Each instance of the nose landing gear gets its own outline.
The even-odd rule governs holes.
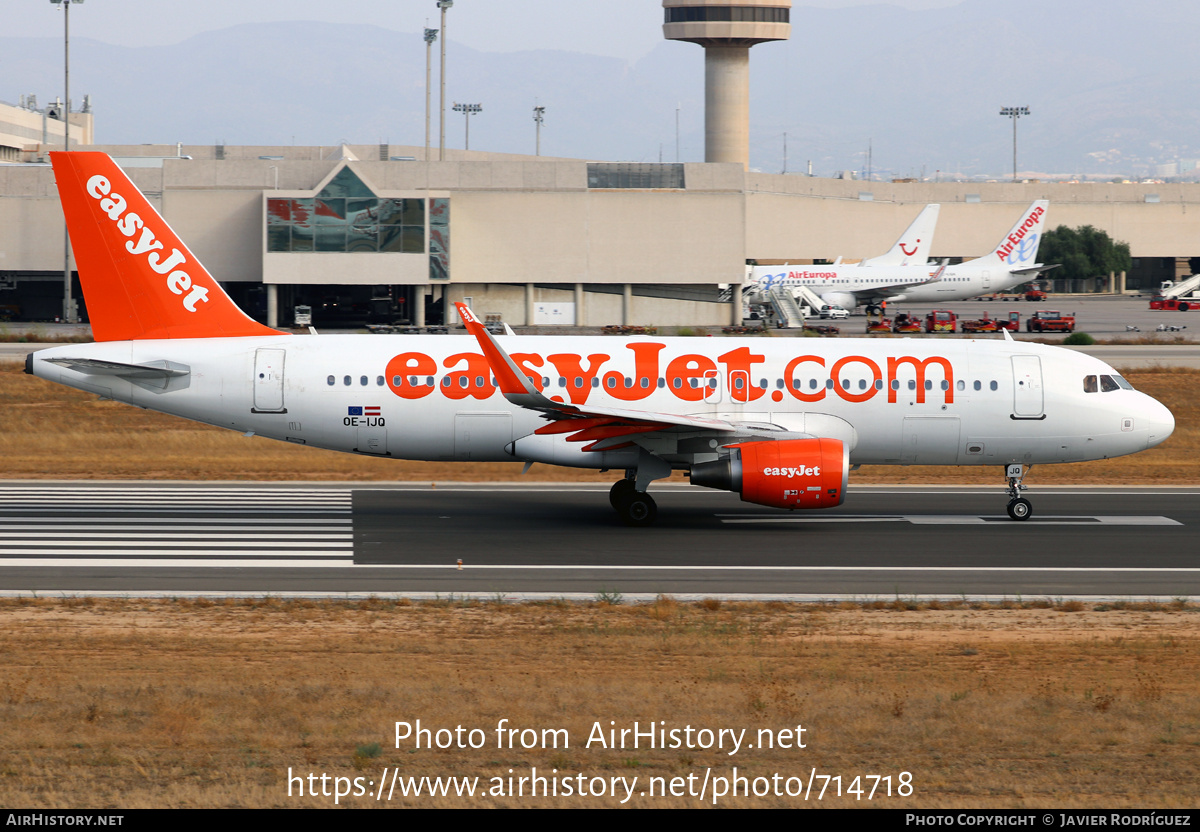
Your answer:
[[[1023,477],[1031,470],[1033,466],[1026,467],[1020,464],[1011,464],[1006,467],[1006,475],[1008,482],[1008,487],[1006,491],[1010,498],[1007,508],[1007,512],[1011,519],[1017,521],[1027,520],[1032,514],[1032,503],[1020,495],[1022,491],[1026,490],[1026,486],[1022,483]]]

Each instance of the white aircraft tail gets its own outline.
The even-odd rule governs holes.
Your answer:
[[[939,204],[927,204],[889,251],[882,255],[861,261],[860,266],[884,266],[923,265],[928,260],[940,208]]]
[[[1047,230],[1047,222],[1048,200],[1036,200],[1026,211],[1008,233],[989,254],[969,262],[977,265],[992,264],[1019,268],[1032,266],[1036,263],[1038,250],[1043,233]]]

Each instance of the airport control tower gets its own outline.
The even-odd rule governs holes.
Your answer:
[[[788,39],[790,32],[790,16],[791,0],[664,0],[664,38],[693,42],[705,47],[706,86],[705,109],[705,162],[737,162],[748,168],[749,152],[749,47],[762,42]]]

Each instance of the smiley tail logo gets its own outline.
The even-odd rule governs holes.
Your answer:
[[[900,243],[900,249],[905,256],[912,256],[917,252],[920,242],[919,238],[912,247],[912,250],[910,251],[907,244],[903,242]]]

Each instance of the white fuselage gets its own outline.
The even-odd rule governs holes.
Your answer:
[[[793,289],[798,286],[803,286],[825,300],[848,309],[865,302],[913,303],[932,304],[969,299],[984,294],[1007,290],[1031,279],[1028,273],[1016,274],[1013,269],[1003,265],[967,263],[947,267],[939,279],[931,280],[937,273],[939,265],[908,266],[810,265],[753,267],[749,284],[751,294],[765,294],[777,286]]]
[[[1023,342],[835,339],[641,338],[516,336],[498,340],[554,400],[665,414],[703,415],[735,422],[772,424],[789,431],[838,437],[847,442],[853,464],[1024,464],[1093,460],[1137,452],[1165,440],[1174,426],[1172,415],[1157,401],[1132,389],[1086,392],[1084,377],[1117,374],[1101,361],[1073,351]],[[416,460],[537,460],[584,467],[617,467],[620,451],[585,453],[561,437],[533,437],[541,450],[524,454],[513,445],[548,423],[538,413],[509,403],[498,390],[476,340],[467,336],[409,336],[323,335],[128,341],[54,347],[34,353],[30,368],[40,377],[140,406],[243,432],[330,449]],[[142,365],[165,361],[188,369],[185,382],[154,386],[47,363],[54,358],[87,359]],[[678,468],[706,459],[709,447],[695,448],[682,435],[656,451]]]

